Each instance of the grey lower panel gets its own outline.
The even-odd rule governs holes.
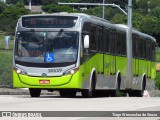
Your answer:
[[[89,89],[90,78],[89,77],[85,80],[84,81],[82,85],[82,89]]]
[[[95,90],[96,89],[115,89],[116,81],[116,75],[108,76],[101,75],[97,75],[96,86]],[[90,79],[88,78],[83,82],[82,87],[82,89],[89,89]]]
[[[156,88],[155,81],[148,78],[146,84],[146,90],[155,90]]]
[[[131,84],[131,89],[140,90],[142,89],[142,76],[138,77],[133,77]]]
[[[117,83],[116,79],[116,75],[107,76],[105,75],[97,75],[96,88],[94,88],[98,90],[102,89],[100,90],[104,89],[107,90],[108,89],[109,90],[117,88],[116,87],[116,81]],[[90,83],[89,79],[90,78],[86,79],[83,83],[83,87],[81,88],[85,89],[89,89],[89,81]],[[126,77],[121,77],[121,84],[120,89],[123,90],[125,89],[125,81]]]
[[[97,75],[96,89],[115,89],[116,81],[116,75],[109,76],[101,75]]]
[[[103,90],[102,89],[108,90],[106,89],[115,89],[116,87],[116,75],[107,76],[103,75],[97,75],[96,88],[94,88],[98,90],[99,89]],[[137,90],[141,90],[142,88],[142,76],[138,77],[133,77],[133,78],[130,83],[131,83],[131,89]],[[146,88],[147,90],[151,90],[155,89],[155,81],[150,79],[147,79],[146,82]],[[120,89],[122,90],[124,90],[129,87],[126,86],[126,76],[121,76],[121,80]],[[89,87],[90,81],[89,76],[83,83],[82,89],[89,89]]]
[[[126,81],[125,83],[126,79],[126,76],[121,76],[121,79],[120,90],[125,90],[126,86]]]
[[[132,89],[138,90],[142,90],[142,79],[143,81],[142,76],[138,77],[134,77],[131,83],[132,83],[131,88]],[[146,78],[146,90],[151,90],[155,89],[155,81],[148,78],[147,80]]]

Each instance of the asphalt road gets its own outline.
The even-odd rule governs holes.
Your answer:
[[[96,120],[106,120],[106,115],[109,112],[106,112],[106,114],[103,113],[103,115],[99,112],[91,113],[96,115],[99,116],[104,116],[104,118],[102,117],[97,119],[97,117],[92,118],[85,115],[87,114],[91,114],[86,112],[83,112],[75,113],[74,111],[108,111],[111,113],[110,111],[113,111],[112,114],[113,115],[113,112],[119,111],[147,111],[160,111],[160,98],[158,97],[108,97],[88,98],[83,98],[79,97],[73,98],[62,98],[58,95],[43,95],[42,94],[40,98],[32,98],[28,95],[1,95],[0,98],[0,111],[57,111],[52,114],[54,114],[58,111],[73,111],[71,112],[69,114],[70,116],[66,118],[65,115],[61,119],[58,115],[57,119],[55,116],[55,119],[62,120],[60,119],[67,120],[91,120],[89,119]],[[107,119],[120,120],[118,119],[128,120],[132,119],[133,120],[138,118],[136,117],[110,117]],[[143,118],[145,117],[140,117],[140,119],[151,120],[155,119],[156,120],[160,120],[160,117],[149,117]],[[80,116],[74,117],[71,115],[76,116],[78,113]],[[85,113],[83,117],[83,114],[81,117],[80,113],[81,114]],[[43,118],[38,118],[36,119],[40,120]],[[2,120],[9,119],[7,118],[6,118]],[[53,120],[53,118],[49,118],[47,119],[52,119]],[[16,118],[16,120],[20,119]],[[63,112],[59,112],[62,113],[63,115]],[[157,113],[160,114],[160,112]]]

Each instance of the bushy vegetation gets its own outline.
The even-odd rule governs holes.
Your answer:
[[[12,86],[12,56],[13,58],[12,50],[0,50],[0,54],[1,58],[0,63],[0,86],[5,86],[9,87]]]
[[[156,77],[156,86],[159,90],[160,88],[160,72],[157,72]]]
[[[60,12],[66,12],[66,11],[71,13],[72,12],[77,12],[79,11],[75,10],[72,8],[68,6],[60,6],[53,4],[49,4],[42,7],[43,10],[48,12],[49,13],[53,13],[62,11]]]
[[[4,41],[5,33],[6,32],[0,34],[0,59],[1,57],[0,62],[0,87],[2,86],[11,87],[12,85],[12,64],[13,52],[13,48],[14,36],[11,36],[11,38],[9,44],[9,48],[11,49],[7,50],[4,50]]]
[[[1,10],[0,15],[0,31],[5,31],[8,35],[8,33],[13,35],[15,30],[16,24],[21,15],[29,14],[29,10],[25,9],[24,4],[21,2],[17,2],[16,4],[10,5],[6,6],[8,5],[1,6],[1,4],[5,4],[4,3],[0,1],[0,12]]]

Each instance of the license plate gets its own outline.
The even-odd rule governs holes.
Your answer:
[[[39,80],[39,84],[50,84],[50,80]]]

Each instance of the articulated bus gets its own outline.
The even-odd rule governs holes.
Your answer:
[[[142,96],[143,92],[150,83],[154,81],[156,76],[155,61],[155,49],[156,41],[153,37],[133,29],[132,32],[132,45],[133,49],[132,70],[133,71],[131,80],[127,80],[127,62],[126,51],[127,53],[126,39],[127,27],[123,25],[112,24],[106,20],[97,17],[79,13],[56,13],[52,14],[47,14],[25,15],[20,18],[17,24],[15,42],[13,62],[13,87],[18,88],[29,88],[29,90],[31,97],[39,97],[42,90],[54,91],[58,91],[62,97],[75,97],[77,92],[81,92],[82,97],[92,97],[95,91],[107,91],[106,93],[116,97],[119,91],[128,92],[129,95]]]

